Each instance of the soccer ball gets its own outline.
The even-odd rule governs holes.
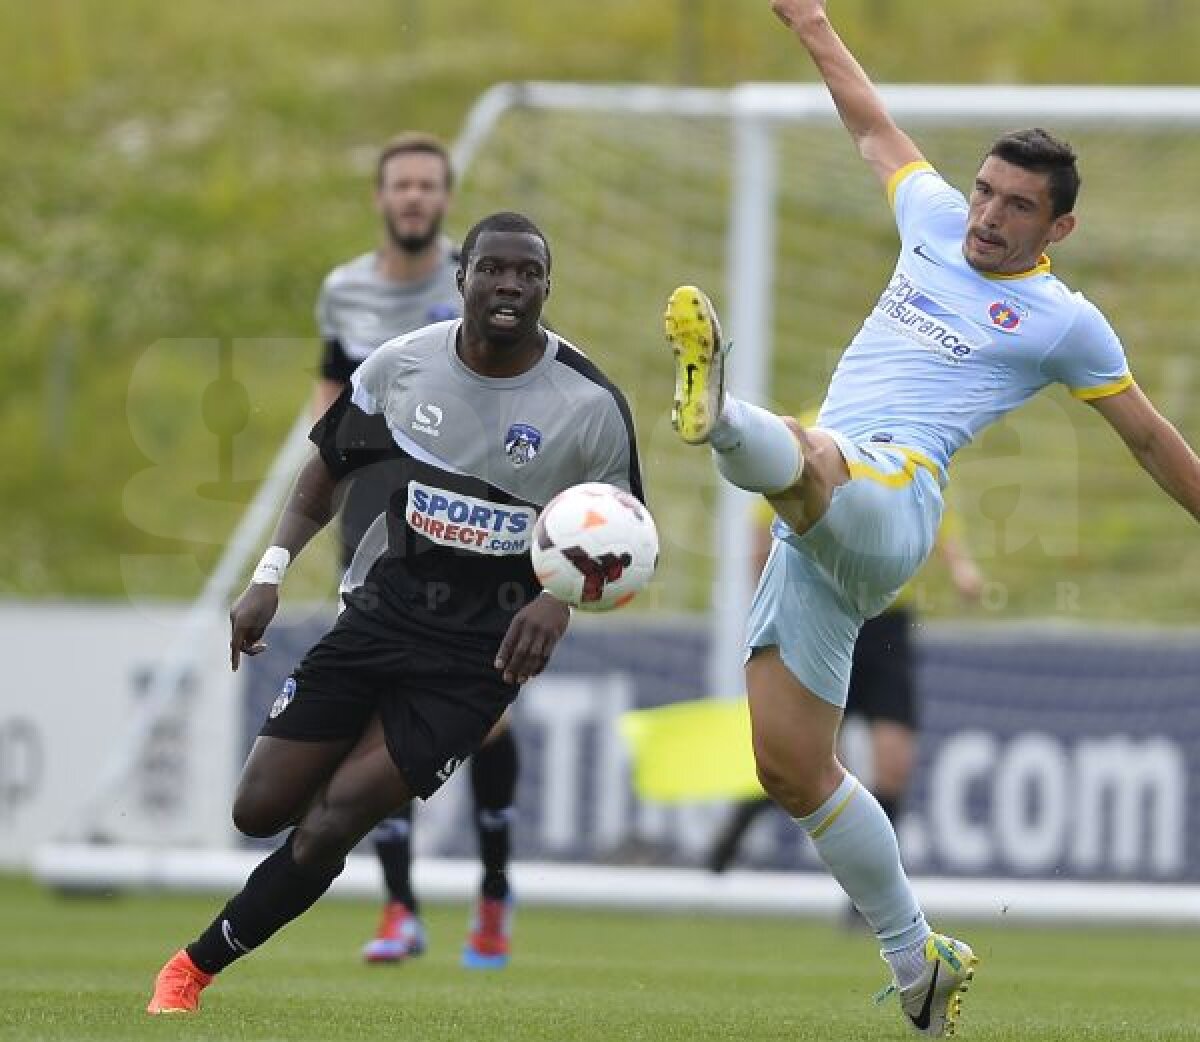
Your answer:
[[[646,507],[631,494],[606,483],[592,482],[573,486],[555,496],[544,508],[535,525],[531,555],[534,572],[546,591],[564,601],[586,611],[606,611],[626,605],[652,578],[657,562],[659,544],[655,523]]]

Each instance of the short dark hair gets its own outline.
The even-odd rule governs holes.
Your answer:
[[[376,186],[383,186],[385,169],[389,160],[400,155],[419,153],[434,155],[442,160],[445,173],[445,186],[448,190],[453,187],[455,177],[452,160],[448,149],[442,141],[433,135],[419,132],[405,132],[388,141],[379,152],[376,162]]]
[[[545,247],[547,259],[547,270],[549,270],[551,255],[549,244],[544,234],[531,219],[521,213],[505,211],[491,214],[478,221],[467,233],[462,242],[460,253],[460,268],[465,271],[469,264],[471,255],[480,235],[487,231],[524,233],[533,235],[540,239]]]
[[[1070,145],[1041,128],[1031,128],[1005,134],[994,142],[988,154],[1027,170],[1047,175],[1053,214],[1056,218],[1072,211],[1075,206],[1081,182],[1076,163],[1076,154]]]

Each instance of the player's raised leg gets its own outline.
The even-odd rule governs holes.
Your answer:
[[[713,428],[719,419],[724,400],[724,357],[728,347],[723,340],[718,318],[708,297],[697,287],[686,285],[677,288],[669,298],[664,316],[665,333],[676,358],[676,376],[671,423],[682,439],[690,444],[702,444],[708,441]]]
[[[793,418],[782,417],[726,393],[724,369],[729,348],[723,344],[720,323],[710,299],[698,287],[687,285],[678,287],[668,299],[663,326],[675,360],[675,387],[672,412],[673,426],[688,444],[709,444],[717,467],[724,478],[742,489],[766,495],[796,532],[802,532],[825,511],[834,488],[848,479],[848,469],[835,441],[823,431],[803,429]]]
[[[346,855],[377,822],[409,801],[410,793],[386,746],[381,723],[376,716],[333,772],[326,786],[319,791],[284,844],[255,868],[244,887],[196,940],[169,960],[157,978],[154,994],[146,1010],[151,1013],[192,1012],[198,1010],[200,993],[222,969],[257,947],[314,904],[342,871]],[[253,802],[235,806],[235,819],[243,830],[275,823],[268,813],[256,820]],[[290,754],[297,743],[271,739],[269,746]],[[335,743],[315,743],[325,755],[333,755]],[[286,788],[279,777],[277,788]]]

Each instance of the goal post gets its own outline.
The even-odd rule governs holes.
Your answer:
[[[697,495],[683,483],[704,482],[715,502],[705,555],[667,541],[659,603],[670,609],[711,609],[713,630],[710,694],[730,696],[742,691],[740,635],[752,587],[750,497],[713,479],[663,436],[662,403],[669,394],[668,370],[655,351],[657,312],[643,306],[638,331],[626,331],[618,313],[642,297],[635,271],[646,271],[658,292],[712,271],[732,351],[729,388],[749,400],[791,412],[816,404],[836,355],[868,308],[896,251],[887,207],[842,130],[824,85],[745,83],[728,90],[529,82],[497,85],[483,95],[466,120],[457,154],[472,167],[463,192],[468,213],[502,205],[521,205],[545,223],[564,271],[586,253],[617,251],[630,283],[612,287],[614,299],[589,307],[582,284],[567,304],[550,303],[567,333],[598,352],[606,369],[621,368],[612,355],[636,336],[639,362],[623,385],[635,389],[644,445],[653,431],[647,467],[651,496],[669,515],[659,529],[697,534]],[[1148,251],[1181,249],[1200,224],[1187,205],[1187,163],[1200,161],[1200,89],[1167,87],[886,85],[879,89],[896,122],[912,131],[939,168],[952,147],[963,178],[1000,131],[1041,123],[1068,137],[1083,134],[1084,208],[1106,232],[1137,199],[1163,212],[1153,223],[1161,239]],[[1078,619],[1122,617],[1103,590],[1127,559],[1127,531],[1105,543],[1105,532],[1089,543],[1077,500],[1055,526],[1056,483],[1067,470],[1075,494],[1101,466],[1075,419],[1045,406],[1017,424],[1021,457],[991,467],[987,450],[965,452],[968,511],[986,532],[983,556],[1012,558],[1012,539],[1020,543],[1020,576],[997,595],[1012,614],[1053,615],[1078,587],[1084,587]],[[857,246],[841,271],[824,276],[839,298],[856,297],[855,307],[831,320],[828,305],[800,296],[795,269],[813,255],[788,245],[811,231],[788,217],[797,206],[825,225],[823,242],[865,233],[872,249],[869,259]],[[1173,291],[1173,311],[1155,319],[1115,314],[1117,327],[1158,325],[1149,341],[1130,345],[1155,355],[1144,368],[1172,390],[1191,379],[1191,366],[1168,357],[1172,335],[1189,315],[1186,278]],[[1127,184],[1148,173],[1139,158],[1167,135],[1179,138],[1170,166],[1182,198],[1171,208],[1154,199],[1155,188],[1130,194]],[[1172,580],[1172,555],[1154,558],[1155,573],[1133,576],[1139,595],[1125,617],[1142,618],[1162,600],[1155,591]],[[1042,473],[1022,476],[1017,517],[995,517],[1016,463]],[[644,230],[619,216],[632,208],[627,192],[643,192],[661,227]],[[1048,557],[1071,558],[1071,567],[1053,590],[1031,588]],[[697,248],[678,228],[712,220],[716,212],[722,225]],[[1130,476],[1126,466],[1118,489],[1100,493],[1104,512],[1120,512]],[[821,329],[790,336],[805,307],[822,311]],[[1075,579],[1080,557],[1107,557],[1097,577]],[[1186,415],[1200,421],[1200,405],[1190,393],[1168,394]],[[1118,263],[1125,245],[1105,233],[1104,263]],[[780,359],[781,341],[811,361],[795,367]],[[623,255],[638,250],[654,253],[656,263],[639,265]],[[1187,607],[1176,608],[1155,622],[1187,621]],[[1147,252],[1139,232],[1127,244],[1134,258]],[[1042,436],[1051,440],[1048,463],[1034,447]],[[653,237],[664,230],[679,236],[683,248]],[[708,198],[696,200],[689,182],[703,181]],[[864,267],[875,271],[876,285],[860,284]],[[1034,529],[1045,521],[1056,530],[1042,539]]]

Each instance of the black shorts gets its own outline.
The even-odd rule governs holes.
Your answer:
[[[376,712],[381,718],[388,750],[413,795],[427,800],[478,747],[520,689],[505,683],[490,661],[437,642],[381,638],[365,629],[354,609],[346,609],[333,628],[312,647],[283,686],[259,734],[300,741],[323,741],[358,738]]]
[[[884,720],[898,723],[916,729],[917,721],[912,644],[911,636],[914,619],[911,611],[902,607],[886,611],[863,625],[854,648],[846,713],[859,715],[869,721]]]

